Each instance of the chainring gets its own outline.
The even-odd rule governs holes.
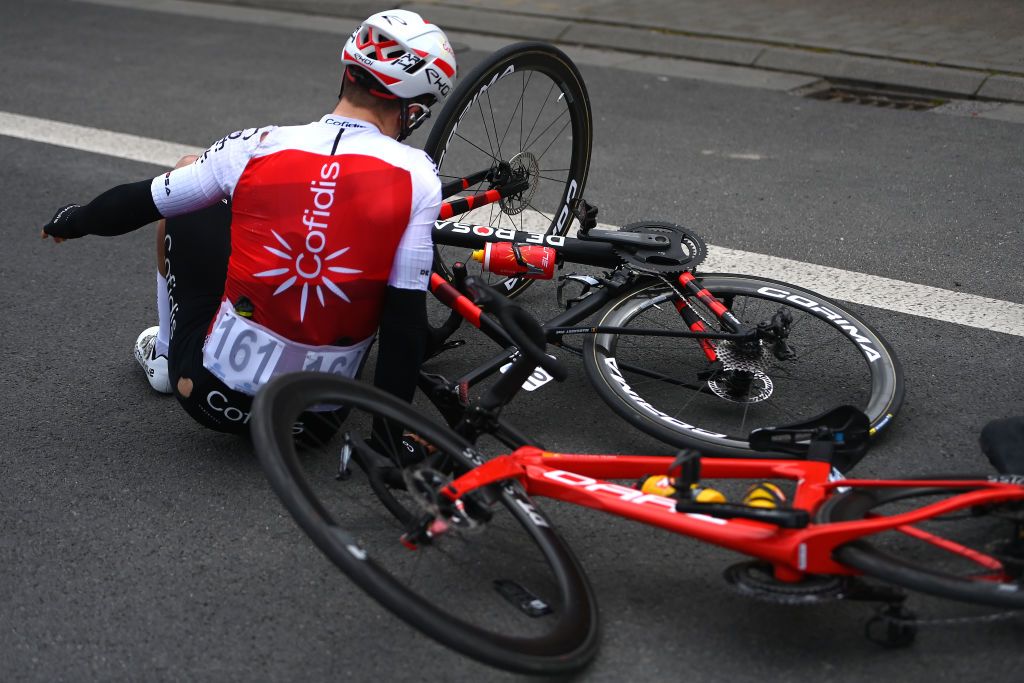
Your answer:
[[[778,604],[801,605],[815,604],[843,599],[848,593],[848,583],[845,577],[831,576],[807,576],[801,581],[792,583],[779,581],[774,578],[771,565],[757,561],[748,561],[733,565],[724,572],[724,576],[729,584],[739,593],[760,601]]]
[[[656,221],[644,221],[628,224],[620,229],[624,232],[667,235],[671,243],[667,249],[639,248],[613,245],[613,249],[626,265],[639,272],[655,274],[662,273],[678,273],[696,268],[707,256],[707,244],[700,235],[684,227],[671,223]]]

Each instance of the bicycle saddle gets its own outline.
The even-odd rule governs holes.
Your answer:
[[[750,435],[750,444],[753,449],[765,452],[781,452],[813,460],[828,460],[838,469],[845,472],[860,460],[868,449],[870,434],[870,424],[866,415],[855,407],[841,406],[806,421],[784,426],[755,429]]]

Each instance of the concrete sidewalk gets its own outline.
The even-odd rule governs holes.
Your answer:
[[[1024,2],[1017,0],[820,0],[639,0],[631,2],[608,0],[398,0],[392,4],[418,12],[446,29],[513,38],[526,38],[647,55],[687,59],[772,71],[800,74],[950,97],[1024,103]],[[331,16],[364,17],[384,6],[378,2],[334,0],[205,0],[209,1]]]

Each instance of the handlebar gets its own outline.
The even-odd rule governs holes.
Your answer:
[[[534,317],[506,297],[477,278],[472,276],[465,279],[466,292],[475,303],[487,312],[495,315],[522,355],[551,374],[555,380],[564,381],[568,376],[568,370],[562,362],[545,354],[546,336],[542,327]]]

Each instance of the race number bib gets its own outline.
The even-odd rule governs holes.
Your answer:
[[[236,313],[230,303],[225,300],[222,304],[203,349],[204,366],[214,375],[230,388],[251,395],[261,386],[278,374],[303,370],[340,374],[347,377],[355,377],[363,356],[372,341],[371,337],[358,344],[346,347],[305,345],[290,340]]]

